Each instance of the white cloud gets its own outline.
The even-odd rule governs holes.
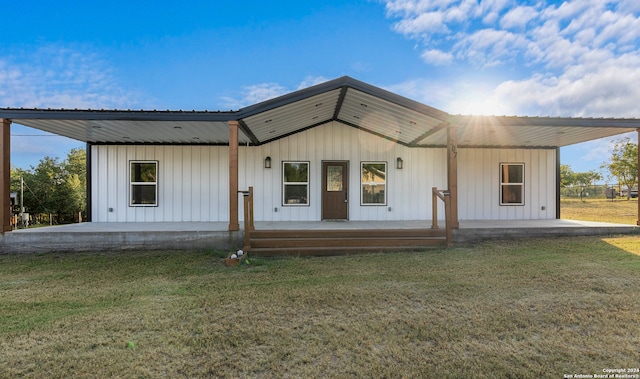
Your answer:
[[[482,19],[485,24],[490,24],[494,23],[498,21],[503,10],[508,6],[509,0],[484,0],[479,2],[478,7],[476,11],[476,16],[482,16]]]
[[[423,13],[413,18],[403,19],[394,25],[394,29],[401,34],[416,35],[427,32],[436,32],[446,28],[443,23],[444,13],[437,11],[439,12],[431,12]]]
[[[111,71],[110,66],[95,55],[85,49],[79,49],[58,45],[48,45],[30,52],[8,52],[0,60],[0,107],[15,108],[62,108],[71,109],[132,108],[140,104],[139,95],[120,86]],[[11,127],[11,158],[13,166],[26,169],[37,164],[45,155],[53,157],[64,155],[72,148],[84,147],[85,143],[58,136],[41,136],[46,133],[16,124]]]
[[[568,1],[564,1],[558,8],[553,3],[545,9],[544,14],[544,18],[551,18],[560,20],[569,19],[574,19],[580,14],[586,10],[590,8],[597,7],[603,3],[598,0],[591,0],[587,1],[581,0],[578,1],[574,0],[570,0]]]
[[[455,64],[459,66],[470,64],[470,71],[481,72],[489,67],[506,66],[501,80],[496,80],[492,90],[478,92],[476,100],[457,95],[444,102],[446,111],[458,111],[461,106],[478,109],[474,104],[486,104],[485,109],[492,108],[504,110],[507,114],[612,117],[640,117],[640,43],[640,3],[636,0],[567,0],[559,4],[546,0],[533,1],[526,4],[507,0],[475,1],[398,0],[386,2],[387,16],[394,21],[394,29],[417,42],[422,48],[421,58],[429,65]],[[463,78],[455,78],[441,84],[460,90],[464,88]],[[496,103],[502,105],[498,107],[487,106]],[[433,17],[435,12],[442,17]]]
[[[110,108],[131,107],[139,103],[138,95],[119,86],[112,76],[109,66],[93,54],[64,46],[48,45],[33,52],[0,58],[0,107],[51,108]]]
[[[636,0],[620,0],[618,4],[617,9],[623,12],[630,12],[628,13],[640,12],[640,3]]]
[[[228,96],[223,96],[222,98],[223,106],[232,109],[238,109],[264,101],[271,99],[289,92],[286,88],[276,83],[262,83],[244,87],[242,90],[239,98]]]
[[[458,1],[399,0],[386,2],[387,16],[396,20],[393,25],[394,30],[426,45],[424,51],[438,50],[452,54],[459,60],[469,62],[481,67],[505,62],[504,55],[533,58],[535,63],[543,63],[551,67],[561,67],[572,63],[589,50],[600,49],[628,52],[636,49],[640,35],[640,17],[629,10],[634,8],[629,2],[604,0],[568,0],[559,6],[541,1],[531,6],[510,6],[510,0]],[[490,39],[482,41],[487,36],[507,36],[503,40]],[[499,42],[500,46],[495,46],[495,42]],[[484,25],[479,29],[479,23]]]
[[[519,6],[507,12],[504,16],[500,21],[500,26],[505,29],[521,29],[525,27],[531,20],[537,17],[538,12],[535,8],[527,6]]]
[[[223,106],[224,106],[230,109],[238,109],[258,103],[292,92],[293,90],[297,90],[305,88],[327,81],[327,79],[323,77],[317,77],[309,76],[304,78],[298,86],[292,90],[285,87],[277,83],[261,83],[244,87],[239,96],[239,98],[228,96],[222,97]]]
[[[508,60],[515,58],[515,51],[526,47],[528,43],[526,39],[520,35],[503,30],[487,29],[482,29],[470,35],[465,39],[458,42],[454,47],[457,52],[456,56],[463,58],[479,66],[494,66]]]
[[[444,66],[450,64],[453,60],[452,54],[435,49],[427,50],[422,53],[421,58],[426,62],[432,64],[436,66]]]
[[[632,43],[640,37],[640,19],[629,14],[620,16],[611,12],[607,12],[601,17],[601,21],[604,21],[602,31],[599,35],[594,38],[594,44],[597,46],[603,46],[608,42],[614,42],[615,44],[624,45],[628,43]]]
[[[284,87],[275,83],[263,83],[245,87],[244,94],[244,98],[249,104],[253,104],[268,100],[279,96],[284,94],[289,91]]]
[[[458,23],[466,21],[469,17],[471,10],[475,5],[475,1],[471,0],[466,0],[461,3],[459,7],[453,7],[449,8],[444,11],[445,17],[444,19],[448,22],[458,22]]]
[[[304,78],[302,82],[298,85],[297,90],[304,89],[327,81],[330,80],[326,78],[321,76],[309,76]]]
[[[417,0],[419,1],[411,0],[395,0],[391,1],[387,1],[386,4],[387,13],[391,15],[399,15],[408,16],[423,13],[429,11],[447,9],[452,3],[456,3],[456,0]]]
[[[636,55],[619,57],[604,61],[597,65],[593,64],[587,69],[576,65],[561,75],[534,75],[529,79],[517,81],[513,80],[502,83],[495,89],[495,96],[503,102],[508,103],[521,114],[561,116],[604,117],[640,117],[640,86],[634,84],[640,82],[640,57]]]

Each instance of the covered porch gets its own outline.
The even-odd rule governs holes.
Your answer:
[[[92,252],[125,251],[162,249],[169,250],[212,250],[233,251],[243,247],[244,227],[237,231],[229,231],[227,222],[195,222],[101,223],[84,223],[18,230],[0,235],[0,249],[1,253]],[[496,239],[567,236],[604,236],[639,233],[640,229],[634,225],[556,219],[552,220],[488,221],[460,221],[460,228],[453,230],[453,243],[472,244],[483,240]],[[335,232],[363,231],[371,236],[382,231],[398,232],[431,230],[431,223],[423,221],[319,221],[315,222],[255,222],[255,231],[281,231],[285,232],[312,231],[331,234]],[[340,248],[329,249],[307,255],[327,255],[354,252],[372,252],[382,250],[375,248],[357,248],[346,251]],[[305,255],[303,251],[298,252],[281,249],[279,254],[275,253],[266,255]],[[428,246],[398,246],[392,250],[414,250]]]
[[[246,246],[247,229],[253,233],[251,247],[265,243],[276,252],[298,253],[303,242],[324,243],[325,253],[337,253],[339,248],[361,251],[419,248],[438,243],[464,243],[486,238],[510,238],[537,236],[633,233],[635,226],[573,222],[560,219],[560,147],[640,130],[640,119],[551,118],[503,116],[472,116],[452,115],[348,77],[343,77],[235,111],[223,112],[197,111],[173,111],[0,109],[0,252],[89,250],[156,249],[234,249]],[[355,165],[370,159],[355,155],[277,156],[279,150],[260,149],[311,130],[334,124],[376,138],[407,150],[444,152],[432,155],[434,167],[425,166],[423,158],[403,167],[400,155],[381,155],[375,161],[398,162],[396,169],[419,176],[435,167],[442,173],[429,179],[420,190],[426,194],[431,186],[434,196],[431,208],[425,200],[422,215],[393,213],[394,221],[353,221],[371,219],[368,213],[345,215],[342,222],[304,220],[330,218],[312,212],[302,215],[284,215],[280,190],[272,190],[282,185],[277,170],[270,171],[272,180],[255,183],[254,173],[271,169],[271,161],[301,160],[319,164],[324,161],[352,161]],[[87,168],[96,170],[88,175],[87,186],[89,223],[12,232],[10,199],[10,129],[12,122],[87,142]],[[108,178],[106,167],[92,152],[131,147],[153,148],[159,146],[172,146],[190,148],[225,146],[215,157],[216,170],[205,174],[220,180],[214,184],[218,194],[214,201],[201,202],[195,197],[189,211],[205,205],[217,212],[209,218],[197,218],[171,210],[169,217],[162,213],[173,201],[166,201],[160,206],[156,195],[148,207],[130,203],[126,179],[123,185],[101,186],[100,178]],[[553,151],[543,170],[549,185],[544,190],[546,202],[530,205],[521,200],[515,205],[546,212],[544,217],[538,214],[528,221],[518,221],[523,215],[514,214],[504,221],[459,221],[459,214],[463,218],[483,218],[483,212],[462,214],[458,208],[467,209],[470,201],[459,206],[458,196],[472,192],[475,182],[459,187],[459,159],[466,150]],[[271,187],[271,197],[264,197],[253,229],[241,226],[239,193],[253,185],[263,194]],[[432,228],[431,221],[397,221],[422,217],[438,209],[437,196],[444,202],[448,228],[442,220],[439,229]],[[113,167],[122,166],[121,174],[126,176],[127,159],[109,161]],[[252,161],[238,151],[240,147],[257,151]],[[279,247],[260,239],[292,240]],[[180,188],[172,199],[190,197],[191,193]],[[336,246],[331,243],[339,235],[347,245]],[[473,199],[474,204],[488,204],[487,198]],[[197,188],[196,193],[205,193],[213,186]],[[412,186],[397,184],[397,193]],[[197,178],[202,172],[193,170],[188,177]],[[190,188],[192,180],[185,180],[184,188]],[[313,206],[324,202],[318,195]],[[446,216],[441,214],[430,219],[441,220]],[[386,204],[379,209],[398,209]],[[144,161],[157,161],[153,154]],[[490,220],[496,217],[485,212]]]

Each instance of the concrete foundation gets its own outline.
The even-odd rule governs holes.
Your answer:
[[[0,253],[6,254],[27,253],[145,250],[225,250],[232,251],[243,247],[244,230],[229,232],[227,223],[183,222],[185,223],[87,223],[17,230],[0,235]],[[454,229],[453,236],[454,243],[471,243],[491,239],[506,239],[540,237],[578,236],[607,236],[625,234],[639,234],[640,230],[638,226],[604,223],[564,220],[537,220],[533,221],[460,221],[460,229]],[[371,222],[362,221],[342,222],[256,222],[256,229],[375,229],[430,228],[430,222],[424,221]],[[440,222],[442,228],[445,222]]]

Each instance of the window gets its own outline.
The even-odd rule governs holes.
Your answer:
[[[158,161],[130,161],[130,206],[157,206],[157,181]]]
[[[361,205],[386,205],[386,162],[361,162]]]
[[[524,205],[524,164],[520,163],[515,164],[507,163],[500,163],[500,181],[501,179],[500,188],[500,205]]]
[[[283,162],[283,205],[290,206],[294,206],[309,205],[309,162]]]

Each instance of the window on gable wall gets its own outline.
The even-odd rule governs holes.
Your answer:
[[[283,202],[283,206],[294,206],[309,205],[309,162],[283,162]]]
[[[387,166],[386,162],[361,162],[361,205],[386,205],[386,170]]]
[[[157,206],[158,184],[157,180],[158,176],[158,161],[130,161],[130,206]]]
[[[501,163],[500,166],[500,205],[524,205],[524,163]]]

